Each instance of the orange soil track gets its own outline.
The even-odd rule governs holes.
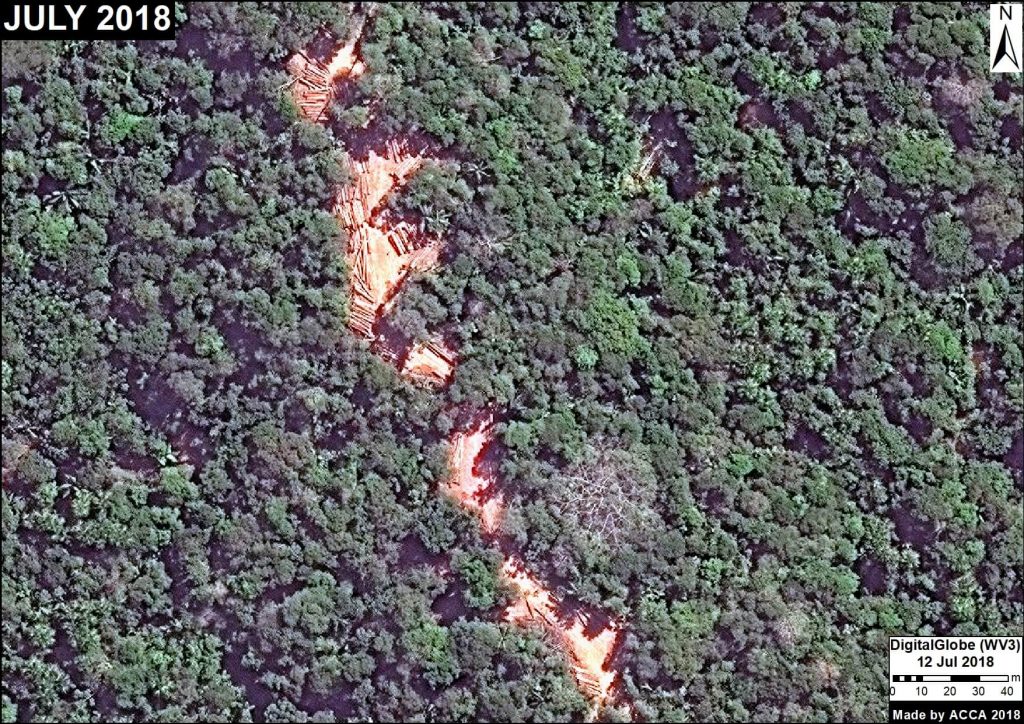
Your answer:
[[[352,293],[349,321],[350,328],[364,338],[374,339],[374,324],[388,302],[411,271],[428,269],[438,263],[439,243],[435,240],[424,241],[416,228],[404,222],[390,224],[376,213],[392,191],[405,184],[425,160],[422,154],[410,152],[404,145],[389,141],[382,156],[371,150],[365,161],[354,161],[352,170],[355,177],[353,183],[340,191],[336,208],[338,215],[349,234],[348,256]]]
[[[379,212],[389,194],[406,183],[425,161],[424,156],[392,140],[381,155],[371,150],[365,160],[353,162],[354,181],[339,192],[335,211],[349,234],[347,254],[351,276],[350,329],[362,338],[375,339],[375,323],[386,310],[409,273],[436,266],[441,245],[437,239],[424,239],[417,228],[403,221],[389,223]],[[598,707],[609,700],[618,673],[609,668],[609,659],[619,639],[620,628],[614,621],[592,637],[586,635],[586,622],[578,617],[568,621],[558,613],[558,600],[514,557],[506,557],[501,573],[519,595],[503,614],[505,621],[522,625],[538,625],[550,633],[569,660],[572,672],[582,692]],[[493,418],[487,417],[467,431],[455,433],[450,442],[449,455],[450,477],[441,490],[479,517],[484,533],[497,534],[505,515],[505,501],[491,479],[476,472],[477,461],[493,438]],[[352,39],[325,65],[299,52],[288,61],[288,69],[294,77],[293,97],[306,120],[318,123],[334,98],[336,79],[359,77],[365,69],[356,52],[361,25]],[[455,353],[439,342],[414,344],[399,371],[405,378],[441,387],[451,380],[457,361]],[[384,349],[381,354],[392,363],[398,358],[394,350]]]
[[[493,420],[487,419],[480,422],[469,431],[457,433],[453,436],[449,450],[449,463],[452,474],[445,486],[443,491],[467,509],[479,515],[482,529],[487,533],[495,533],[499,529],[504,513],[504,503],[500,493],[490,494],[493,490],[492,481],[476,473],[475,468],[477,460],[491,440],[493,432]]]
[[[619,627],[613,622],[591,638],[586,635],[586,622],[579,616],[568,622],[558,612],[558,600],[532,576],[518,559],[509,556],[502,569],[502,573],[518,592],[520,598],[506,609],[503,617],[508,621],[526,625],[533,624],[540,625],[553,634],[556,640],[570,658],[572,671],[582,691],[596,704],[600,705],[607,701],[618,673],[608,668],[608,663],[619,637]]]

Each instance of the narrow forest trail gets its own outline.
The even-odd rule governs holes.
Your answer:
[[[377,327],[411,273],[429,270],[438,263],[442,240],[427,237],[418,227],[401,219],[395,220],[382,210],[389,195],[407,183],[426,161],[425,151],[412,151],[402,139],[391,139],[379,151],[370,149],[365,158],[353,160],[353,181],[339,191],[335,211],[349,237],[346,253],[350,274],[351,295],[348,325],[355,335],[378,342]],[[515,555],[505,552],[501,575],[517,597],[502,613],[503,621],[544,629],[566,656],[575,681],[592,706],[592,717],[596,717],[601,707],[614,699],[618,672],[611,667],[611,658],[621,638],[621,625],[613,620],[595,633],[582,614],[564,615],[563,609],[579,610],[578,606],[569,606],[540,582]],[[479,517],[482,532],[497,540],[506,512],[505,501],[496,481],[478,471],[477,464],[494,438],[494,410],[482,411],[469,429],[455,432],[449,440],[449,478],[438,491]],[[327,64],[315,61],[299,51],[288,62],[293,98],[306,121],[320,123],[335,97],[337,81],[357,79],[366,69],[357,52],[362,28],[361,21],[350,39]],[[381,356],[396,366],[398,373],[410,381],[438,388],[450,382],[457,365],[457,354],[440,341],[413,342],[407,350],[378,349]]]

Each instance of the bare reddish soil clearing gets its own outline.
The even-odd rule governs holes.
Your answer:
[[[487,533],[496,533],[499,527],[504,513],[504,502],[499,492],[493,490],[492,481],[477,473],[475,469],[476,463],[492,437],[492,420],[488,419],[478,423],[470,431],[455,433],[450,444],[449,463],[452,475],[443,491],[465,508],[479,515],[482,529]]]
[[[382,208],[390,193],[405,185],[426,159],[422,152],[411,151],[405,143],[389,140],[381,154],[371,149],[365,159],[352,162],[353,182],[339,191],[336,212],[349,235],[347,255],[351,277],[350,329],[361,337],[378,342],[375,328],[410,272],[428,270],[437,264],[441,240],[426,238],[419,228],[401,220],[391,220]],[[587,622],[579,613],[568,618],[559,613],[559,600],[534,577],[515,556],[506,556],[501,573],[519,596],[502,615],[508,622],[541,627],[550,634],[569,659],[571,670],[582,692],[598,708],[609,700],[618,673],[608,667],[621,628],[614,621],[592,636],[587,636]],[[492,535],[499,533],[505,513],[505,502],[493,479],[477,472],[477,463],[493,436],[493,418],[489,415],[468,430],[453,434],[449,450],[450,477],[441,490],[479,517],[483,532]],[[365,69],[357,54],[360,27],[350,41],[326,64],[311,59],[300,51],[288,61],[288,69],[294,77],[293,97],[306,120],[319,122],[335,97],[336,79],[359,77]],[[406,378],[432,386],[443,386],[451,380],[457,361],[455,353],[439,341],[413,344],[398,371]],[[377,352],[394,365],[402,355],[384,343]],[[649,174],[655,157],[653,151],[638,170],[641,179]]]
[[[382,156],[372,150],[365,161],[355,161],[353,165],[354,182],[340,192],[337,207],[338,214],[349,234],[348,256],[352,290],[349,325],[360,336],[373,339],[375,323],[408,274],[414,270],[426,270],[437,263],[439,244],[436,240],[425,240],[416,227],[401,221],[390,223],[378,211],[390,193],[406,183],[424,161],[422,154],[410,152],[405,146],[395,142],[389,142]]]
[[[572,672],[580,688],[598,706],[608,701],[617,673],[607,667],[619,636],[619,627],[614,621],[594,636],[586,636],[587,623],[579,613],[567,620],[559,614],[558,600],[529,573],[517,558],[508,557],[501,572],[517,591],[520,598],[506,609],[504,617],[507,621],[528,625],[540,625],[551,633],[570,659]]]
[[[332,59],[326,64],[310,58],[300,51],[288,59],[287,68],[294,79],[292,90],[293,97],[304,117],[313,122],[318,123],[334,98],[335,90],[335,81],[340,78],[356,78],[365,71],[365,67],[356,54],[356,48],[359,38],[358,31],[352,40],[337,51]]]

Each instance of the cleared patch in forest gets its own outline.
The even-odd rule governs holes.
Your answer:
[[[358,335],[375,342],[377,353],[396,366],[404,377],[438,387],[450,382],[456,363],[456,353],[441,343],[429,341],[411,345],[400,365],[401,352],[377,337],[377,326],[404,280],[412,271],[430,269],[438,263],[440,240],[426,238],[417,226],[401,220],[393,221],[380,211],[389,194],[404,185],[426,160],[423,151],[411,151],[406,143],[389,139],[382,153],[369,149],[364,160],[355,160],[352,169],[354,180],[339,192],[336,212],[350,236],[347,254],[351,276],[351,300],[348,326]],[[502,615],[507,621],[523,625],[538,625],[548,631],[568,658],[573,676],[582,691],[597,708],[608,700],[618,674],[607,666],[619,637],[619,625],[613,621],[593,632],[595,627],[579,613],[564,615],[559,612],[560,601],[514,557],[506,554],[502,572],[519,597]],[[493,415],[487,415],[468,430],[452,435],[449,452],[450,477],[441,489],[462,506],[478,514],[484,533],[498,534],[505,514],[505,502],[490,476],[478,472],[476,464],[493,438]],[[310,121],[319,122],[335,95],[335,79],[357,77],[365,70],[355,51],[359,33],[327,63],[320,63],[299,52],[288,63],[295,80],[292,91],[302,113]],[[656,155],[652,152],[639,169],[642,177],[650,173]]]
[[[477,473],[475,464],[493,437],[493,419],[489,417],[479,421],[469,431],[457,432],[452,438],[449,450],[449,463],[452,474],[442,490],[465,508],[480,516],[482,530],[487,533],[495,533],[499,529],[504,513],[504,502],[500,493],[493,490],[493,481],[486,477]]]
[[[374,339],[374,324],[410,271],[428,269],[436,264],[440,246],[436,239],[425,239],[416,226],[400,221],[391,222],[378,212],[388,195],[394,190],[405,184],[424,161],[422,153],[410,151],[404,144],[392,141],[388,143],[382,155],[371,151],[366,159],[353,164],[354,181],[340,192],[337,207],[338,215],[349,234],[348,259],[351,274],[352,294],[349,321],[350,328],[364,338]]]
[[[515,588],[520,597],[504,611],[504,620],[525,625],[538,625],[549,631],[569,658],[573,675],[581,689],[594,704],[601,705],[609,699],[617,673],[609,667],[609,662],[619,637],[620,628],[614,620],[592,636],[587,636],[588,622],[578,613],[568,620],[559,613],[559,601],[533,576],[517,558],[508,556],[502,570],[503,575]]]
[[[337,50],[331,59],[325,63],[314,59],[299,51],[288,60],[287,69],[294,79],[291,87],[293,98],[305,118],[313,122],[319,122],[335,97],[335,82],[342,78],[357,78],[365,72],[365,66],[358,57],[356,48],[361,36],[362,25],[359,24],[346,44]]]

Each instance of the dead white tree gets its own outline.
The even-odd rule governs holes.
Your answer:
[[[656,477],[648,461],[626,450],[618,449],[608,440],[600,439],[590,446],[581,461],[554,477],[549,496],[549,502],[560,515],[561,519],[596,535],[606,543],[612,546],[640,537],[658,523],[659,517],[656,507]]]

